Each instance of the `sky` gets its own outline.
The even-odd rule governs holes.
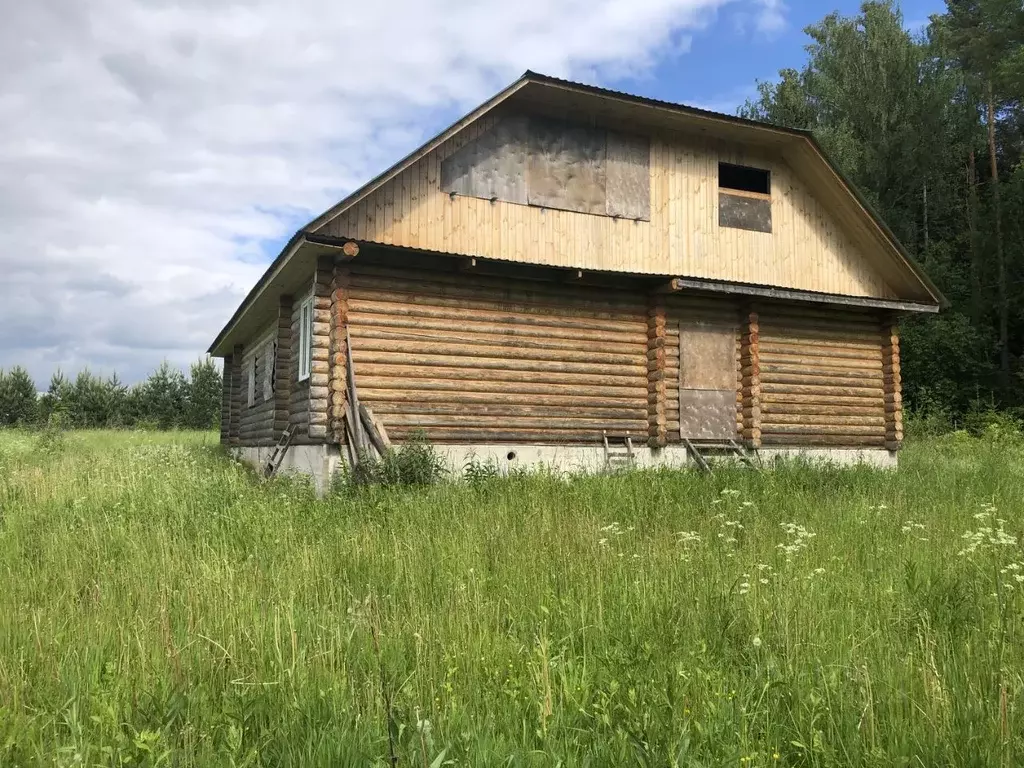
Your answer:
[[[0,33],[0,368],[24,365],[42,390],[56,369],[72,375],[83,368],[133,384],[165,360],[183,367],[198,359],[289,236],[310,220],[528,69],[647,96],[731,113],[781,68],[802,66],[807,39],[801,30],[833,10],[852,15],[860,3],[775,0],[384,0],[368,3],[345,0],[127,0],[34,0],[9,4]],[[943,0],[907,0],[901,5],[908,28],[923,28],[930,14],[943,11]]]

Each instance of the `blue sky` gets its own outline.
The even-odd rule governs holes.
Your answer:
[[[688,52],[663,60],[645,77],[614,82],[610,86],[648,97],[683,103],[731,113],[747,99],[756,95],[756,81],[774,79],[778,71],[785,68],[800,69],[807,59],[805,48],[809,38],[802,31],[834,10],[845,16],[856,15],[861,3],[850,1],[817,2],[789,0],[782,11],[783,24],[777,31],[756,35],[749,34],[744,30],[750,23],[746,9],[729,7],[721,11],[706,31],[693,33]],[[906,27],[910,29],[922,29],[932,14],[945,12],[945,3],[941,0],[907,0],[901,4]]]
[[[823,3],[782,0],[377,0],[368,4],[349,0],[232,0],[226,3],[189,0],[37,0],[10,4],[0,33],[0,261],[0,368],[25,365],[42,388],[57,367],[72,375],[85,367],[135,383],[165,360],[182,367],[199,358],[291,233],[528,70],[730,113],[755,93],[755,83],[805,61],[803,28],[834,10],[853,15],[860,6],[851,0]],[[918,28],[943,7],[941,0],[906,0],[903,8],[908,27]]]

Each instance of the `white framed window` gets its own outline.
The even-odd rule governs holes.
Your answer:
[[[309,379],[311,371],[312,332],[313,298],[309,297],[303,301],[300,307],[300,314],[298,348],[298,380],[303,381]]]

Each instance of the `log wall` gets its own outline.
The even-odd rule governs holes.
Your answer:
[[[468,442],[599,443],[602,431],[648,438],[648,303],[645,295],[562,284],[377,267],[356,262],[352,265],[346,313],[352,341],[351,357],[362,403],[374,409],[394,439],[405,439],[421,428],[433,442]]]
[[[227,446],[230,442],[230,434],[232,395],[232,377],[233,371],[231,354],[225,356],[223,361],[221,407],[220,416],[220,443]]]
[[[313,296],[311,374],[308,383],[309,402],[308,406],[307,435],[311,440],[324,441],[328,436],[328,418],[331,310],[332,285],[334,274],[334,264],[332,258],[322,256],[318,263],[313,286]]]
[[[750,447],[757,448],[761,446],[761,405],[759,316],[756,311],[747,311],[741,316],[740,337],[740,373],[741,389],[740,416],[739,420],[742,440]]]
[[[886,446],[887,450],[898,450],[902,447],[903,435],[902,398],[899,331],[891,318],[885,317],[883,321],[882,332],[882,357],[885,411]]]
[[[293,343],[291,329],[293,306],[292,296],[284,295],[279,298],[278,316],[276,332],[276,354],[274,368],[274,397],[273,440],[277,441],[283,432],[289,425],[289,412],[291,392],[293,384],[291,376],[291,364]]]
[[[666,351],[667,335],[667,315],[664,298],[656,295],[650,305],[648,316],[648,374],[647,378],[648,418],[648,445],[653,448],[664,447],[668,441],[667,400],[668,391],[666,381],[667,357]]]
[[[761,437],[765,446],[885,447],[887,434],[882,352],[877,315],[826,308],[815,309],[783,305],[761,305],[758,309]]]
[[[354,262],[339,265],[324,259],[311,282],[314,305],[311,379],[299,383],[297,343],[302,299],[281,298],[278,319],[244,348],[237,345],[225,361],[221,440],[232,445],[270,445],[290,423],[296,442],[343,442],[347,369],[353,365],[362,402],[374,409],[394,439],[402,441],[421,429],[435,443],[599,443],[602,431],[629,435],[654,447],[680,442],[680,325],[699,323],[735,328],[735,436],[752,445],[898,449],[903,437],[898,330],[891,320],[876,313],[769,302],[753,304],[731,297],[651,293],[585,286],[575,283],[489,277],[468,271],[430,271]],[[256,381],[256,401],[251,408],[246,400],[253,353],[265,358],[275,338],[274,394],[264,400],[263,381]]]
[[[289,363],[289,375],[290,387],[288,407],[289,425],[295,443],[300,444],[308,441],[310,383],[308,379],[299,381],[299,353],[301,313],[302,304],[310,295],[312,279],[306,290],[294,296],[291,317],[290,337],[292,341],[291,356]]]
[[[277,321],[273,325],[257,336],[253,344],[249,345],[243,357],[240,372],[240,401],[239,442],[243,445],[259,445],[271,443],[274,439],[275,400],[273,392],[269,398],[265,397],[265,378],[274,376],[274,349],[277,336]],[[251,406],[248,401],[249,379],[253,377],[253,362],[254,356],[257,360],[254,385],[254,398]]]
[[[231,357],[231,397],[229,427],[229,444],[238,446],[240,438],[239,429],[243,404],[244,390],[242,389],[241,372],[242,360],[244,349],[242,345],[235,345]]]

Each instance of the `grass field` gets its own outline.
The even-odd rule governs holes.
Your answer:
[[[0,766],[58,765],[289,766],[389,765],[391,750],[407,766],[1012,766],[1024,764],[1024,517],[1024,441],[1012,435],[979,439],[956,435],[911,444],[898,472],[821,470],[789,466],[766,472],[651,473],[591,478],[528,477],[408,490],[347,491],[322,501],[297,482],[261,483],[219,454],[214,435],[77,433],[55,443],[24,433],[0,433]]]

